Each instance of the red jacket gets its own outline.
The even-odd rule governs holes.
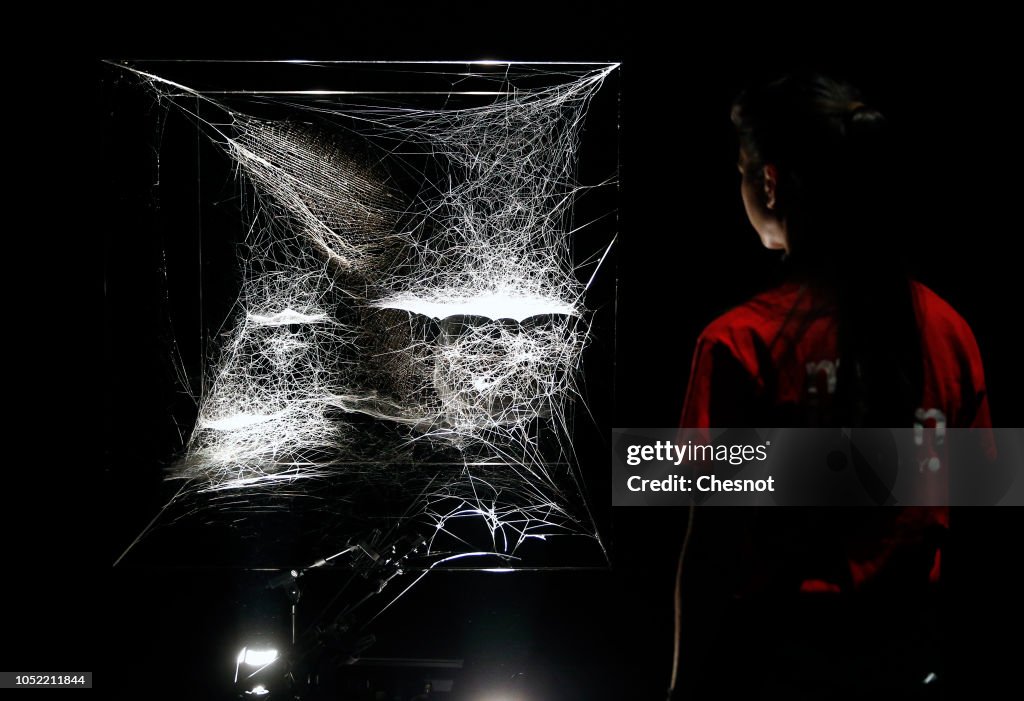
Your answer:
[[[799,283],[788,283],[758,295],[713,321],[698,338],[680,425],[687,428],[750,426],[754,416],[774,416],[779,426],[816,425],[828,414],[830,397],[835,388],[838,347],[834,310]],[[751,533],[749,570],[739,588],[751,590],[798,587],[803,591],[834,591],[863,588],[883,579],[886,572],[923,572],[932,582],[938,578],[941,534],[948,526],[948,507],[881,507],[876,510],[774,508],[775,514],[759,514],[761,534]],[[916,417],[923,426],[986,427],[991,425],[980,352],[970,327],[952,307],[924,285],[914,282],[912,289],[923,354],[923,397]],[[808,536],[805,549],[783,542],[802,531]],[[830,558],[818,552],[826,548],[843,552]],[[773,526],[779,535],[771,542]],[[779,546],[789,552],[779,557]]]

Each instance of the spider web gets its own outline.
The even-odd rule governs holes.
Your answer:
[[[459,70],[417,66],[404,70],[439,72],[453,94],[471,95],[476,104],[431,106],[420,98],[375,91],[215,91],[188,87],[139,64],[117,64],[164,108],[185,114],[234,167],[246,236],[239,249],[241,290],[196,397],[196,422],[168,478],[182,481],[172,521],[275,512],[294,518],[296,500],[306,499],[317,519],[369,520],[366,507],[384,518],[368,538],[382,543],[399,528],[414,528],[427,546],[417,555],[425,568],[464,557],[495,558],[514,567],[525,543],[578,534],[601,544],[576,479],[572,429],[582,402],[583,357],[592,337],[593,312],[586,294],[614,240],[606,240],[581,261],[574,242],[589,224],[576,224],[574,205],[587,190],[614,185],[614,179],[586,186],[577,181],[578,151],[590,100],[617,65],[605,64],[544,69],[503,63],[496,72],[479,65]],[[460,82],[485,79],[490,90],[459,93]],[[323,546],[338,533],[322,528]]]

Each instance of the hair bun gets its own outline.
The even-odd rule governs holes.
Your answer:
[[[855,103],[853,107],[849,111],[851,119],[856,119],[859,117],[867,116],[874,117],[879,117],[882,115],[877,110],[863,103]]]
[[[847,135],[853,135],[876,131],[884,124],[885,118],[879,111],[861,102],[853,102],[844,115],[843,121]]]

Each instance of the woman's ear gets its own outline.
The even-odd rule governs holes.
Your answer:
[[[772,164],[766,164],[763,169],[763,176],[765,200],[765,205],[767,209],[774,210],[776,206],[776,194],[778,182],[778,169]]]

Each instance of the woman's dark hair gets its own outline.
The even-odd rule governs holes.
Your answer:
[[[733,103],[732,118],[746,162],[746,177],[763,178],[763,165],[772,164],[777,168],[776,213],[786,221],[789,251],[787,264],[796,276],[825,292],[837,304],[839,353],[835,420],[846,425],[907,426],[920,402],[922,381],[921,350],[909,280],[904,270],[895,183],[896,169],[890,131],[885,119],[853,86],[818,74],[789,75],[743,92]]]

